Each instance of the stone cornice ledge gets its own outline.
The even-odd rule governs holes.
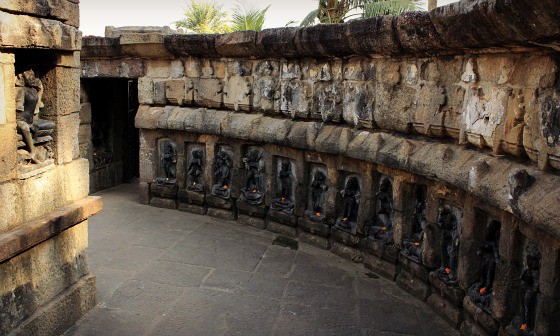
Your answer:
[[[101,197],[90,196],[55,211],[40,219],[29,222],[14,229],[0,234],[0,263],[12,258],[58,234],[77,224],[82,222],[88,218],[101,211],[103,205]]]
[[[543,46],[558,50],[560,46],[560,6],[556,0],[464,0],[426,12],[409,12],[396,16],[385,16],[364,20],[355,20],[343,24],[320,25],[304,28],[282,28],[266,29],[259,32],[244,31],[221,35],[194,35],[186,34],[160,35],[167,50],[175,56],[264,58],[269,57],[281,58],[304,57],[342,57],[356,55],[407,56],[412,55],[421,56],[461,54],[477,49]],[[119,38],[132,51],[122,50],[119,55],[107,53],[106,57],[131,56],[151,58],[157,56],[155,45],[158,39],[151,32],[143,39],[137,34],[128,42],[125,33]],[[95,55],[89,49],[97,47],[93,40],[84,46],[84,55]],[[161,56],[166,57],[168,53],[163,51]]]
[[[136,127],[141,129],[185,131],[201,134],[209,134],[243,140],[273,144],[345,156],[406,171],[441,181],[465,190],[478,199],[513,214],[527,223],[533,228],[546,234],[560,243],[560,214],[556,211],[560,198],[560,177],[523,164],[516,163],[504,157],[496,157],[455,145],[421,139],[413,139],[386,133],[355,130],[345,126],[325,125],[319,122],[294,121],[289,119],[274,118],[258,114],[247,114],[236,112],[190,108],[141,106],[136,117]]]

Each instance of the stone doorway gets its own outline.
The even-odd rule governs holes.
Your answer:
[[[90,114],[90,118],[82,118],[82,123],[89,120],[90,141],[88,155],[90,162],[90,193],[95,192],[135,180],[139,175],[139,132],[134,126],[134,119],[138,106],[137,80],[117,78],[82,79],[82,111],[84,115]],[[87,123],[81,126],[87,128]]]

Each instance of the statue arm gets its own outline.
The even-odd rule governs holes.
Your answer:
[[[37,84],[36,88],[38,92],[37,95],[38,95],[38,99],[35,111],[34,112],[34,113],[36,116],[39,112],[41,110],[39,109],[44,107],[44,102],[43,104],[42,98],[44,90],[44,88],[41,80],[37,79]]]
[[[23,89],[19,88],[16,87],[16,111],[24,111],[25,93],[25,92]]]

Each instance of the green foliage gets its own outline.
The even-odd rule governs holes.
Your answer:
[[[362,18],[369,18],[384,15],[397,15],[405,11],[415,10],[419,9],[421,0],[319,0],[319,5],[317,9],[309,13],[302,21],[300,25],[301,27],[312,25],[317,22],[334,24],[338,23],[342,23],[355,16]]]
[[[185,29],[187,33],[206,34],[221,33],[250,30],[258,31],[262,30],[269,6],[262,10],[252,7],[246,7],[239,2],[233,11],[231,20],[220,5],[214,2],[199,2],[195,0],[191,1],[184,15],[184,19],[175,22],[176,28],[181,28]]]

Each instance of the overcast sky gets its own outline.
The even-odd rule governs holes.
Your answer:
[[[104,36],[104,26],[169,26],[175,29],[173,22],[181,18],[190,0],[80,0],[81,28],[84,36],[91,35]],[[309,12],[317,7],[318,0],[243,0],[243,3],[263,8],[270,4],[265,23],[266,28],[285,26],[290,20],[301,21]],[[226,9],[234,8],[238,0],[214,0]],[[439,6],[459,0],[438,0]]]

